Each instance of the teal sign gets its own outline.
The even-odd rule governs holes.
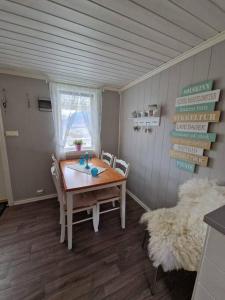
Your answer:
[[[194,94],[199,93],[210,91],[212,90],[213,84],[213,80],[208,80],[192,85],[188,86],[182,89],[182,93],[181,96],[185,96]]]
[[[187,171],[191,173],[194,173],[195,169],[195,164],[190,163],[182,160],[176,160],[176,166],[180,169]]]
[[[195,164],[193,164],[183,160],[176,160],[176,164],[177,168],[178,168],[185,171],[192,173],[194,173],[195,169]]]
[[[214,111],[215,107],[215,103],[211,102],[211,103],[198,104],[194,105],[181,106],[177,106],[176,108],[176,112],[210,112]]]
[[[186,138],[200,140],[206,140],[211,142],[215,142],[216,138],[216,133],[199,133],[189,132],[175,131],[175,130],[171,132],[171,136],[175,137]]]

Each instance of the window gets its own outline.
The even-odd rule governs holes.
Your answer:
[[[75,149],[73,144],[74,140],[81,139],[83,142],[83,149],[93,149],[92,136],[90,130],[89,122],[91,124],[91,100],[92,96],[89,94],[74,94],[70,93],[62,92],[60,98],[62,110],[61,108],[61,118],[62,128],[66,131],[62,134],[65,136],[65,140],[64,147],[68,149]]]
[[[101,91],[97,89],[92,89],[56,83],[50,83],[50,94],[51,98],[55,132],[55,151],[58,158],[60,159],[65,157],[67,152],[76,150],[73,144],[74,140],[79,139],[83,140],[83,150],[92,150],[99,154],[100,150],[100,133],[101,111]]]

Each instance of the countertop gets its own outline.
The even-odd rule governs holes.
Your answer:
[[[223,206],[211,212],[206,215],[205,214],[204,220],[208,225],[212,227],[216,230],[225,235],[225,206]]]

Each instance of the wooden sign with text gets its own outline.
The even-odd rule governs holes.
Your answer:
[[[215,102],[219,101],[220,92],[219,88],[218,90],[208,91],[209,92],[200,93],[188,96],[180,97],[176,98],[176,106],[181,106],[198,104]]]
[[[197,104],[193,105],[177,106],[176,108],[176,112],[210,112],[214,111],[215,107],[215,103],[211,102],[213,103]]]
[[[184,145],[178,144],[174,144],[173,147],[174,150],[183,152],[193,154],[202,156],[204,151],[204,149],[196,147]]]
[[[218,111],[213,111],[215,112],[205,112],[181,113],[176,113],[173,118],[173,122],[175,123],[176,122],[219,122],[220,114],[222,112]]]
[[[176,98],[176,103],[175,108],[176,112],[172,119],[173,123],[176,123],[175,128],[171,133],[171,138],[172,148],[170,151],[170,157],[175,158],[177,168],[193,173],[195,170],[195,165],[206,167],[208,163],[208,157],[204,156],[204,150],[210,150],[211,146],[211,143],[216,141],[216,133],[208,133],[208,128],[210,123],[215,123],[219,122],[221,113],[220,111],[215,110],[216,104],[219,100],[220,96],[220,89],[212,90],[213,86],[213,80],[205,80],[205,81],[187,86],[182,89],[181,97]]]
[[[185,87],[182,89],[182,93],[181,96],[185,96],[194,94],[208,91],[212,90],[213,84],[213,80],[208,80],[195,84]]]
[[[204,133],[188,132],[176,131],[174,130],[170,133],[172,137],[182,138],[187,139],[203,140],[213,142],[217,141],[216,140],[216,133]]]
[[[192,122],[194,123],[177,122],[176,125],[176,131],[193,132],[202,133],[206,133],[208,129],[208,122],[196,122],[198,123]]]
[[[198,140],[182,138],[172,137],[171,139],[171,143],[174,144],[190,146],[204,149],[209,150],[210,150],[211,146],[211,142],[210,141]]]
[[[200,156],[183,152],[177,151],[172,149],[171,151],[170,149],[170,157],[176,159],[181,160],[188,161],[194,164],[200,165],[201,166],[206,167],[208,163],[208,157],[204,156]]]
[[[191,173],[194,173],[195,169],[195,164],[185,161],[181,160],[176,160],[176,165],[179,169],[187,171]]]

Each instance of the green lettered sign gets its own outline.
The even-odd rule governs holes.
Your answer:
[[[210,112],[214,111],[215,107],[215,103],[211,102],[213,103],[208,103],[192,105],[182,106],[177,106],[176,108],[176,112]]]
[[[212,90],[213,84],[213,80],[208,80],[192,85],[188,86],[182,89],[182,91],[181,96],[185,96],[194,94],[199,93],[200,93]]]
[[[171,132],[171,136],[183,138],[193,139],[200,140],[206,140],[211,142],[215,142],[216,138],[216,133],[197,133],[191,132],[175,131],[175,130]]]
[[[180,169],[187,171],[191,173],[194,173],[195,169],[195,164],[190,163],[182,160],[176,160],[176,166]]]

